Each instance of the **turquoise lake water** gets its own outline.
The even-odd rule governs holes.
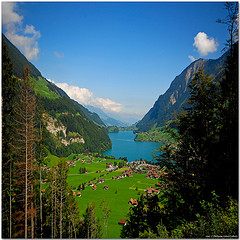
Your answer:
[[[135,142],[134,139],[136,135],[131,131],[120,131],[117,133],[109,133],[109,136],[112,142],[112,148],[105,152],[104,153],[104,154],[116,157],[116,158],[123,157],[127,157],[127,158],[129,162],[142,159],[152,161],[152,153],[154,150],[155,154],[159,153],[155,150],[158,148],[162,145],[161,143],[151,142]]]

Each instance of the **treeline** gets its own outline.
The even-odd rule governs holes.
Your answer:
[[[238,40],[236,41],[238,34],[238,3],[225,3],[229,15],[226,20],[221,22],[227,23],[231,38],[227,41],[228,55],[224,69],[224,73],[219,82],[214,82],[212,78],[201,69],[197,72],[189,83],[190,95],[188,105],[176,118],[175,123],[178,133],[173,132],[177,144],[165,144],[162,148],[163,153],[154,158],[160,166],[167,168],[168,175],[159,179],[162,186],[161,195],[146,198],[140,197],[138,207],[131,208],[128,214],[127,224],[122,228],[121,238],[202,238],[225,237],[238,238],[238,122]]]

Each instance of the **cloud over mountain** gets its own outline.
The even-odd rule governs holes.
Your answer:
[[[34,26],[33,25],[29,25],[23,26],[23,19],[24,17],[19,15],[17,11],[17,4],[13,2],[3,2],[2,5],[2,21],[3,27],[6,31],[5,34],[8,39],[22,51],[28,60],[37,60],[37,57],[39,52],[39,48],[37,40],[41,37],[40,31],[36,31]]]
[[[55,83],[58,87],[62,88],[71,98],[75,100],[81,104],[86,106],[89,105],[99,108],[107,112],[109,112],[118,113],[122,111],[123,105],[119,103],[115,102],[110,99],[106,98],[103,98],[95,97],[93,93],[87,89],[85,88],[80,88],[76,86],[70,85],[69,85],[66,83]]]
[[[201,56],[205,56],[209,53],[217,51],[218,44],[215,40],[214,38],[209,38],[206,33],[202,32],[199,32],[194,39],[194,43],[193,46],[197,48],[197,50],[200,55]]]

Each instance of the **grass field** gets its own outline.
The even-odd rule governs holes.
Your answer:
[[[109,207],[111,211],[108,221],[108,225],[107,232],[102,238],[120,238],[120,234],[122,226],[118,224],[120,218],[126,219],[126,217],[129,207],[128,201],[132,198],[137,199],[141,196],[138,194],[144,193],[145,189],[157,183],[157,180],[149,179],[145,178],[146,174],[133,174],[133,177],[127,177],[122,179],[116,180],[111,179],[114,176],[121,175],[123,170],[127,170],[127,167],[120,168],[115,171],[111,172],[106,171],[106,162],[110,162],[112,163],[121,161],[123,160],[119,160],[107,159],[104,161],[100,158],[96,158],[90,163],[85,163],[90,158],[85,156],[79,157],[86,159],[84,164],[80,161],[76,161],[76,166],[71,166],[70,169],[68,179],[69,184],[73,187],[75,192],[81,192],[81,197],[75,197],[79,206],[81,217],[88,204],[94,201],[96,205],[96,214],[102,222],[102,214],[101,210],[99,206],[101,201],[104,199],[105,203],[109,203]],[[92,190],[92,187],[87,184],[84,190],[77,190],[76,188],[81,184],[86,183],[93,180],[95,184],[98,178],[102,178],[106,181],[100,184],[96,184],[97,188],[96,190]],[[79,174],[79,167],[85,167],[88,173],[83,174]],[[72,160],[74,155],[70,155],[67,160]],[[104,185],[109,186],[108,190],[104,190]],[[100,173],[96,173],[97,170],[100,170]],[[56,162],[56,159],[53,160]]]
[[[54,93],[47,87],[48,83],[47,81],[40,77],[39,78],[34,80],[35,85],[34,89],[36,93],[38,93],[43,97],[48,97],[50,99],[54,99],[59,97],[60,96],[55,93]]]

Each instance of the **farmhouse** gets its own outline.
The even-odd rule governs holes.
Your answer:
[[[103,179],[99,179],[99,181],[98,179],[96,183],[99,184],[103,183],[105,180]]]
[[[135,199],[134,198],[133,205],[136,206],[138,205],[138,201]]]
[[[131,198],[128,203],[133,204],[133,199]]]
[[[132,206],[137,206],[138,204],[138,202],[135,198],[134,200],[131,198],[128,203],[134,205]]]
[[[119,223],[117,224],[124,226],[126,225],[126,220],[124,219],[120,219]]]
[[[109,187],[106,185],[104,186],[104,190],[108,190]]]
[[[95,184],[94,185],[92,188],[92,190],[96,190],[96,188],[97,188]]]
[[[81,197],[81,192],[78,192],[77,195],[79,197]]]

